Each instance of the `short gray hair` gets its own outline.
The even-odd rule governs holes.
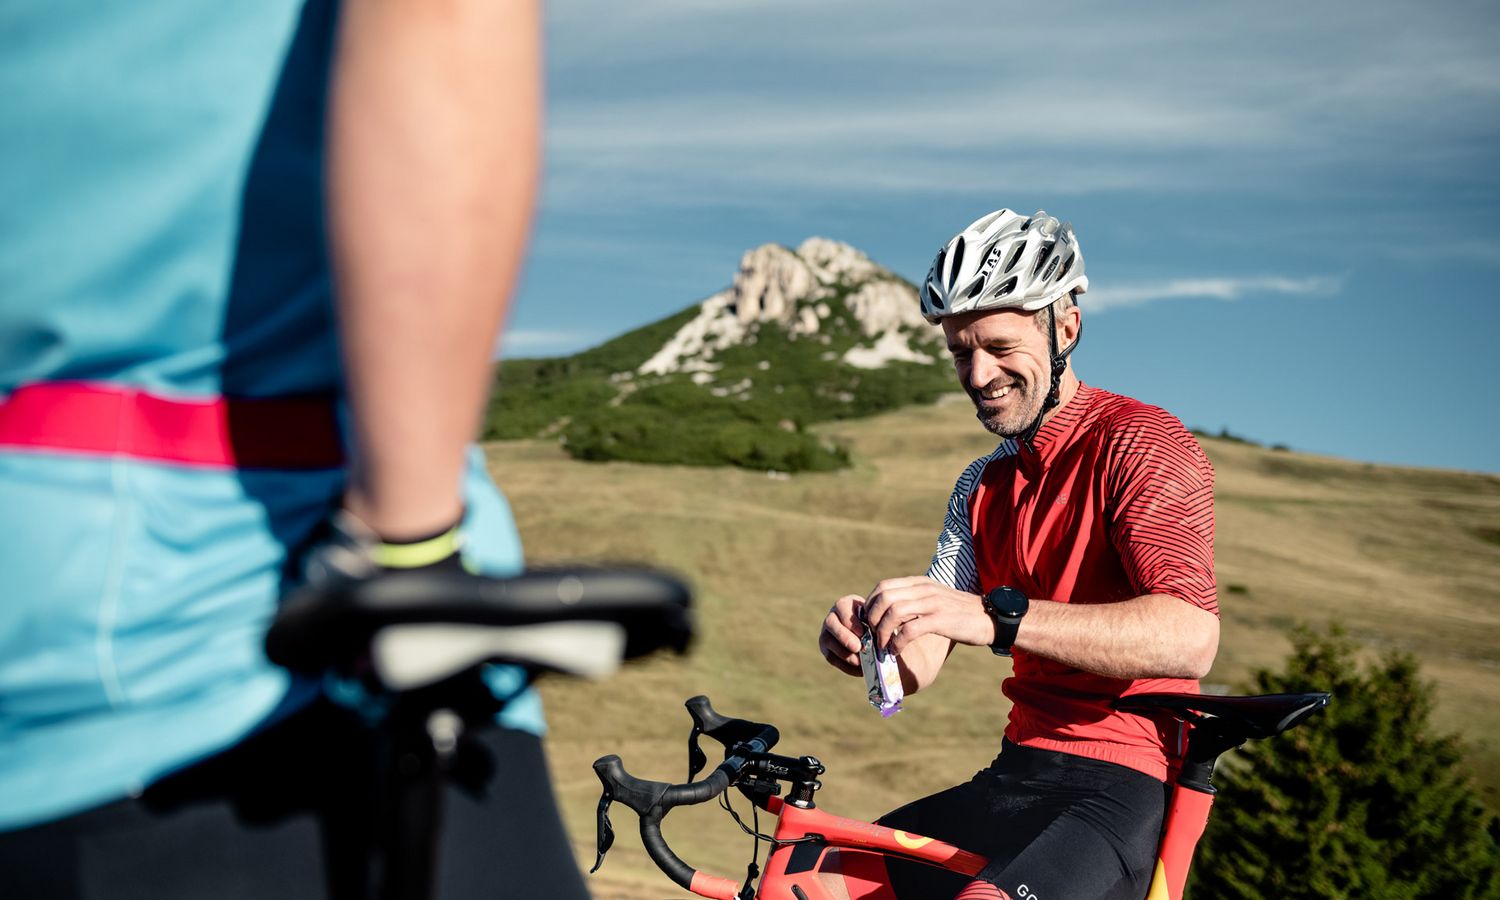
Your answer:
[[[1075,290],[1069,292],[1060,297],[1050,305],[1052,311],[1051,320],[1054,323],[1070,309],[1077,305]],[[1039,314],[1035,317],[1036,327],[1045,334],[1046,328]]]

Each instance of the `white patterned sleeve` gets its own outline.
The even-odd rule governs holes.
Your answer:
[[[976,460],[968,466],[958,480],[950,498],[942,529],[927,574],[929,578],[955,589],[971,593],[979,593],[979,583],[970,522],[970,498],[986,466],[995,454]]]

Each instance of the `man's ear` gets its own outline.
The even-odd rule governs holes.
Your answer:
[[[1057,345],[1060,351],[1070,348],[1077,339],[1081,330],[1081,311],[1076,303],[1069,307],[1063,315],[1056,317],[1055,322],[1057,341]]]

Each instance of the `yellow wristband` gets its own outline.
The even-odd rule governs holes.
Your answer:
[[[377,544],[372,548],[371,555],[376,564],[388,569],[410,569],[431,565],[457,554],[463,545],[459,525],[441,535],[427,540],[409,544]]]

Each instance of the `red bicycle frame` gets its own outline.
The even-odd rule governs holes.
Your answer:
[[[661,819],[675,806],[704,802],[720,795],[733,783],[758,806],[777,817],[772,849],[755,898],[773,900],[895,900],[884,861],[888,857],[912,860],[973,878],[989,862],[984,857],[936,839],[823,812],[811,802],[824,766],[813,757],[789,758],[769,753],[779,737],[773,726],[722,717],[713,711],[706,698],[696,697],[687,704],[696,724],[690,740],[690,776],[703,764],[696,737],[703,733],[725,744],[727,758],[706,781],[677,785],[643,781],[628,774],[617,756],[602,757],[593,766],[605,788],[600,805],[599,865],[614,837],[606,815],[610,802],[622,801],[641,816],[642,841],[654,862],[672,879],[695,894],[719,900],[745,900],[750,896],[735,880],[693,869],[674,855],[660,834]],[[1221,698],[1192,694],[1148,694],[1121,698],[1116,705],[1123,709],[1166,712],[1193,725],[1164,823],[1155,870],[1144,900],[1181,900],[1194,850],[1205,829],[1215,792],[1210,779],[1217,759],[1225,751],[1249,739],[1270,737],[1298,724],[1329,702],[1326,692]],[[774,794],[774,781],[792,784],[788,800]]]
[[[887,880],[884,857],[889,854],[925,862],[941,868],[971,876],[977,875],[987,861],[984,857],[937,840],[853,819],[836,816],[817,809],[802,809],[773,797],[767,811],[780,815],[774,837],[783,842],[797,841],[812,835],[820,835],[827,844],[820,854],[816,843],[787,843],[778,845],[768,860],[758,893],[760,897],[795,897],[794,888],[798,889],[810,900],[841,900],[840,894],[832,893],[824,881],[830,874],[840,879],[849,897],[865,900],[896,900]],[[836,860],[831,859],[828,850],[837,850]],[[814,853],[798,851],[805,846]]]
[[[766,805],[767,812],[779,817],[774,835],[778,844],[769,857],[756,896],[765,900],[845,900],[897,900],[889,884],[884,858],[889,855],[917,861],[973,878],[984,868],[986,858],[935,839],[824,812],[816,808],[799,808],[772,796]],[[1193,853],[1206,823],[1213,796],[1184,788],[1174,794],[1153,880],[1145,900],[1180,900]],[[699,872],[689,889],[696,895],[723,900],[737,900],[741,887],[734,880]]]

